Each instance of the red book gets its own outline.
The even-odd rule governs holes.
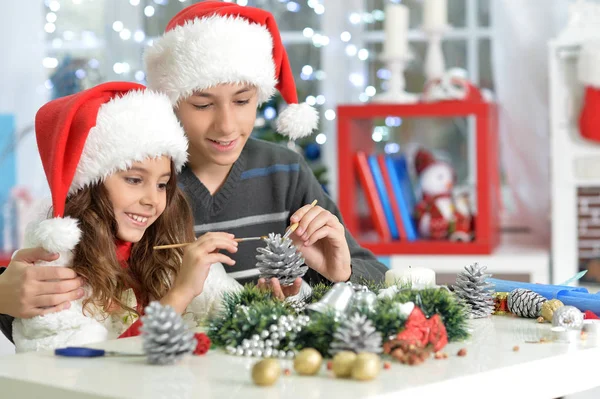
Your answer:
[[[381,171],[388,195],[391,203],[391,207],[398,230],[399,235],[401,240],[408,240],[407,236],[399,209],[398,202],[393,189],[384,154],[377,154],[377,160],[380,167]]]
[[[371,215],[377,231],[383,241],[391,241],[391,235],[387,223],[383,208],[380,201],[377,190],[368,162],[366,154],[359,150],[355,155],[355,166],[357,169],[361,184],[371,210]]]

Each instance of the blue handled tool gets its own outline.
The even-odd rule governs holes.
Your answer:
[[[128,353],[112,351],[108,351],[100,349],[89,348],[81,347],[67,347],[65,348],[55,349],[55,355],[59,356],[70,357],[89,357],[118,356],[126,356],[130,357],[139,356],[145,356],[145,354]]]

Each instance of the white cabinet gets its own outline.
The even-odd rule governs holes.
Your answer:
[[[581,42],[572,39],[560,38],[549,43],[549,87],[551,150],[550,164],[551,172],[552,229],[551,259],[552,263],[552,283],[560,283],[578,272],[580,258],[583,263],[590,259],[600,258],[600,144],[582,138],[578,128],[584,90],[577,78],[577,64]]]

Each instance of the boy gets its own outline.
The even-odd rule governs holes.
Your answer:
[[[185,8],[170,21],[165,32],[145,53],[148,86],[169,95],[190,142],[189,162],[180,175],[179,182],[188,195],[195,215],[195,232],[199,234],[209,231],[226,231],[238,237],[261,236],[270,232],[283,233],[290,223],[299,222],[300,227],[290,236],[303,254],[310,269],[304,278],[310,284],[325,280],[332,282],[365,279],[382,281],[386,268],[368,251],[360,247],[342,225],[338,208],[324,192],[301,156],[281,146],[250,138],[256,116],[257,106],[266,101],[278,90],[288,106],[280,115],[277,124],[278,132],[293,139],[309,135],[318,125],[318,113],[307,104],[299,104],[292,72],[275,20],[269,12],[256,8],[215,1],[204,1]],[[260,242],[248,242],[240,246],[230,275],[243,282],[258,279],[255,255]],[[272,280],[274,293],[287,295],[297,292],[300,282],[282,292],[276,279]],[[317,199],[318,205],[312,209],[308,204]]]

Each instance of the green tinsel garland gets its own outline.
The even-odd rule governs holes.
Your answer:
[[[307,299],[306,303],[313,303],[318,302],[331,287],[331,285],[329,284],[323,283],[319,283],[313,286],[312,287],[312,292],[311,296]]]
[[[382,335],[384,342],[391,336],[396,334],[403,329],[406,320],[406,316],[400,313],[400,303],[388,298],[378,300],[374,311],[368,314],[367,315],[375,327]]]
[[[311,320],[307,326],[302,329],[297,335],[295,342],[297,351],[305,348],[313,348],[320,352],[324,357],[329,357],[329,347],[333,339],[334,334],[340,324],[340,320],[333,313],[315,313],[311,315]]]
[[[216,346],[237,346],[244,340],[276,323],[282,315],[294,315],[295,311],[286,303],[272,298],[270,292],[262,290],[253,285],[246,285],[241,292],[224,295],[224,312],[209,320],[208,336]],[[374,310],[357,309],[358,313],[366,314],[385,340],[403,330],[406,317],[399,312],[399,305],[411,301],[421,308],[428,317],[439,313],[445,325],[449,341],[455,341],[467,338],[467,315],[464,305],[450,292],[444,289],[433,289],[415,290],[405,289],[390,298],[378,300]],[[333,339],[333,335],[339,325],[341,320],[332,312],[324,314],[312,313],[310,323],[298,333],[295,341],[296,349],[311,347],[316,349],[325,356],[329,356],[329,346]],[[313,289],[313,294],[308,303],[318,302],[331,286],[324,284],[317,284]],[[377,292],[379,288],[371,284],[370,290]]]
[[[273,299],[270,291],[261,289],[252,284],[246,284],[241,291],[234,293],[225,293],[223,299],[224,310],[215,317],[208,320],[208,336],[215,345],[224,347],[229,345],[236,346],[241,343],[243,339],[249,339],[257,332],[276,322],[279,316],[292,314],[292,311],[286,303]]]
[[[258,333],[267,328],[272,324],[277,323],[278,318],[284,315],[291,315],[290,309],[281,302],[273,300],[272,302],[259,302],[250,306],[242,305],[234,312],[223,314],[209,323],[208,334],[209,338],[218,346],[237,346],[245,339],[250,339],[253,335]]]

